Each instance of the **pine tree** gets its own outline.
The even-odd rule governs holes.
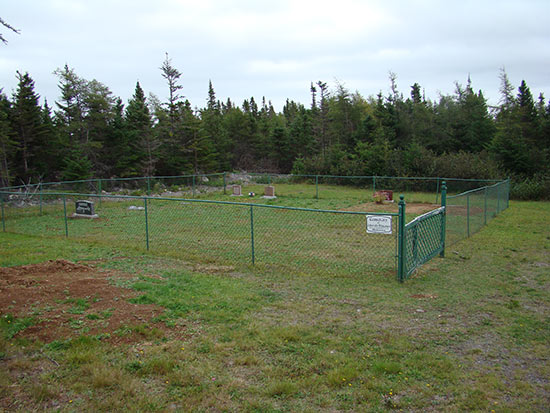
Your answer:
[[[18,148],[17,155],[18,163],[17,173],[20,179],[26,182],[38,173],[34,164],[36,155],[40,153],[44,148],[43,138],[44,132],[42,125],[41,109],[39,103],[39,97],[34,90],[35,85],[28,73],[22,74],[17,70],[18,87],[13,97],[13,106],[12,127],[15,133],[14,137]]]
[[[56,127],[52,115],[52,111],[48,104],[47,100],[45,100],[41,110],[42,128],[43,132],[42,137],[42,143],[43,145],[39,156],[36,156],[36,167],[40,176],[43,176],[45,180],[52,181],[57,179],[57,173],[61,170],[62,160],[57,128]]]
[[[231,145],[227,135],[223,127],[222,113],[219,101],[216,99],[216,95],[211,81],[209,81],[207,107],[201,111],[201,130],[204,135],[212,144],[212,152],[216,160],[216,165],[215,169],[222,170],[227,170],[231,168]]]
[[[167,81],[169,90],[169,97],[167,106],[168,108],[170,123],[170,130],[172,137],[175,133],[178,113],[178,102],[180,102],[183,97],[177,93],[184,87],[178,84],[180,78],[182,74],[178,69],[173,66],[168,54],[167,52],[165,59],[161,67],[161,75]]]
[[[4,187],[8,186],[12,183],[11,164],[11,160],[16,148],[15,143],[12,138],[13,134],[9,119],[11,108],[10,102],[0,89],[0,187]]]
[[[151,129],[151,117],[144,92],[139,83],[137,81],[134,94],[128,103],[126,110],[125,117],[127,126],[128,140],[130,146],[134,152],[135,158],[133,170],[128,170],[127,174],[138,175],[153,176],[155,171],[155,165],[157,161],[156,149],[160,146]]]

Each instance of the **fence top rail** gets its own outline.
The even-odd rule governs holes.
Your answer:
[[[201,177],[218,176],[222,176],[226,173],[213,173],[211,174],[190,174],[186,175],[164,176],[156,176],[130,177],[108,178],[94,178],[79,180],[64,181],[50,182],[43,182],[34,184],[30,184],[4,187],[0,188],[0,190],[25,188],[32,187],[43,186],[60,185],[67,184],[88,183],[92,183],[100,181],[102,182],[117,181],[125,181],[155,179],[172,179],[192,177]]]
[[[327,175],[317,174],[285,174],[259,173],[251,172],[244,174],[254,176],[266,176],[273,175],[278,176],[283,175],[287,177],[329,178],[348,179],[388,179],[411,180],[423,180],[473,182],[499,182],[503,179],[484,179],[462,178],[430,177],[405,177],[376,175],[366,176]],[[227,172],[203,174],[193,174],[169,176],[132,177],[120,178],[94,178],[79,180],[51,182],[2,187],[0,190],[25,188],[43,186],[84,183],[97,182],[141,180],[152,179],[170,179],[183,178],[197,176],[223,176]]]
[[[433,216],[441,214],[445,211],[445,207],[443,206],[441,207],[436,209],[428,212],[415,218],[405,225],[406,228],[411,227],[418,224],[418,223],[427,219]]]
[[[248,172],[243,175],[260,176],[270,176],[268,175],[291,177],[309,177],[313,178],[317,177],[322,178],[337,178],[360,179],[371,179],[375,178],[388,179],[417,180],[430,180],[471,182],[498,182],[502,180],[502,178],[488,179],[462,178],[433,177],[404,177],[396,176],[374,175],[365,176],[335,175],[311,174],[287,174],[265,173]]]
[[[94,194],[72,193],[48,193],[48,196],[73,197],[104,198],[118,198],[132,200],[130,199],[165,201],[172,201],[194,203],[226,205],[232,205],[244,207],[250,207],[276,209],[299,211],[309,212],[328,213],[347,215],[367,215],[390,216],[399,216],[399,213],[385,212],[370,212],[348,211],[329,210],[295,207],[271,205],[225,201],[206,200],[179,198],[163,197],[136,196],[124,195],[104,195]],[[14,195],[14,192],[0,191],[0,194]]]
[[[456,198],[462,196],[481,191],[486,189],[487,188],[492,188],[503,184],[508,182],[509,180],[510,179],[506,179],[495,183],[496,184],[491,185],[487,185],[479,188],[477,188],[457,194],[453,195],[448,195],[447,198],[448,199]]]

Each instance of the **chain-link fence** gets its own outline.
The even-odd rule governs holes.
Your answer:
[[[457,194],[446,196],[446,184],[442,182],[441,207],[418,217],[405,225],[405,202],[399,201],[399,213],[338,211],[219,201],[178,198],[97,194],[52,193],[41,188],[37,191],[16,189],[0,192],[2,230],[31,235],[62,236],[141,250],[150,250],[160,254],[209,263],[248,263],[287,269],[294,272],[317,271],[336,273],[364,273],[396,271],[400,282],[407,278],[421,265],[439,254],[443,255],[445,247],[473,234],[509,205],[510,180]],[[88,206],[91,212],[97,214],[96,218],[83,217],[78,212],[77,200],[94,202]],[[381,217],[386,227],[383,232],[369,231],[368,225],[369,217]],[[173,185],[184,184],[189,177],[171,178],[178,179]],[[228,183],[224,174],[221,182]]]
[[[264,186],[282,184],[309,184],[300,187],[294,195],[300,198],[327,199],[338,198],[339,187],[344,186],[363,188],[374,193],[380,190],[392,190],[406,195],[409,200],[411,195],[426,194],[422,200],[439,203],[442,182],[446,181],[449,194],[455,194],[499,182],[494,180],[430,177],[355,176],[315,175],[241,173],[224,172],[211,174],[195,174],[175,176],[134,177],[126,178],[107,178],[57,182],[49,182],[0,188],[0,190],[28,192],[39,194],[66,192],[75,193],[93,193],[99,195],[108,193],[117,195],[150,196],[154,194],[166,196],[194,197],[198,195],[216,190],[226,193],[231,192],[231,185],[241,185],[244,194],[248,192],[247,187],[260,185]]]
[[[156,194],[167,194],[194,196],[199,193],[208,192],[213,189],[220,189],[226,187],[225,179],[226,173],[217,173],[213,174],[201,174],[170,176],[137,177],[121,178],[104,178],[55,182],[45,182],[0,188],[1,190],[31,194],[37,196],[63,192],[72,193],[81,193],[102,195],[107,194],[140,196]]]
[[[417,217],[405,226],[404,237],[404,245],[403,252],[404,256],[403,263],[403,270],[399,275],[401,280],[408,278],[418,267],[443,252],[445,244],[445,208],[442,207]]]
[[[447,196],[446,213],[446,230],[447,236],[446,244],[451,245],[477,232],[498,214],[509,206],[510,181],[506,180],[495,184],[475,189],[456,195],[451,195]]]
[[[327,271],[331,273],[382,273],[395,272],[397,249],[397,213],[371,214],[391,217],[391,234],[367,234],[365,212],[314,210],[310,209],[189,199],[84,194],[42,193],[40,205],[36,195],[32,197],[16,193],[5,193],[2,202],[2,223],[4,231],[34,235],[59,236],[140,250],[149,250],[157,254],[182,258],[205,263],[221,263],[225,264],[246,263],[287,269],[296,272]],[[94,219],[77,215],[77,201],[93,201]]]

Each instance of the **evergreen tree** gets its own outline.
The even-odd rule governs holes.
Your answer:
[[[16,148],[15,142],[12,140],[13,133],[9,119],[10,116],[11,106],[10,102],[0,89],[0,187],[4,187],[8,186],[12,183],[11,160]]]
[[[45,180],[52,181],[57,179],[58,172],[61,170],[62,158],[60,151],[60,146],[57,129],[52,116],[52,110],[49,106],[47,100],[45,100],[41,111],[42,135],[42,149],[39,156],[36,156],[36,167],[40,175],[44,177]]]
[[[18,87],[13,97],[13,106],[12,127],[15,133],[14,137],[18,148],[17,155],[17,163],[18,167],[16,172],[20,179],[26,182],[31,178],[42,172],[37,170],[34,163],[39,160],[35,156],[41,153],[45,146],[43,140],[44,130],[42,126],[42,119],[41,108],[39,104],[39,97],[34,90],[34,82],[31,78],[28,73],[22,74],[17,70]]]
[[[184,96],[179,95],[179,91],[184,87],[178,84],[180,78],[182,74],[178,69],[173,66],[171,60],[167,52],[165,59],[161,67],[161,75],[167,81],[169,90],[169,96],[167,104],[170,122],[170,135],[173,136],[176,132],[178,120],[178,104]]]
[[[153,176],[155,172],[155,166],[158,159],[156,154],[159,144],[151,129],[151,116],[146,102],[146,98],[139,82],[137,82],[134,94],[128,103],[125,115],[127,130],[129,144],[133,151],[133,162],[127,162],[133,165],[133,169],[127,169],[127,174],[134,176]]]
[[[204,135],[212,144],[212,153],[216,160],[216,167],[220,170],[228,170],[231,166],[231,160],[230,143],[226,133],[222,126],[222,117],[221,106],[217,98],[211,81],[209,81],[207,107],[201,111],[201,128]]]

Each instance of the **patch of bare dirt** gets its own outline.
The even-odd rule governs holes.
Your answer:
[[[450,204],[452,205],[447,205],[446,209],[448,214],[451,215],[458,216],[479,215],[483,215],[484,213],[484,209],[479,207],[471,206],[468,208],[467,206],[459,205],[454,205]]]
[[[0,315],[11,314],[15,317],[35,317],[36,323],[18,333],[16,336],[46,342],[73,337],[83,334],[95,335],[102,334],[109,341],[116,343],[131,342],[148,333],[175,336],[183,335],[183,331],[175,331],[166,327],[162,322],[153,323],[153,319],[163,313],[164,308],[150,304],[135,304],[128,301],[138,296],[138,292],[113,285],[112,279],[128,279],[133,276],[123,273],[99,270],[92,267],[61,260],[56,260],[38,264],[15,267],[0,268]],[[137,325],[147,327],[138,329],[139,333],[129,328],[125,334],[115,334],[120,329]]]
[[[356,205],[347,208],[341,209],[344,211],[371,212],[381,212],[398,213],[398,202],[390,203],[378,204],[374,202],[365,203]],[[441,206],[437,204],[423,203],[406,203],[406,213],[411,214],[420,215],[440,207]]]

